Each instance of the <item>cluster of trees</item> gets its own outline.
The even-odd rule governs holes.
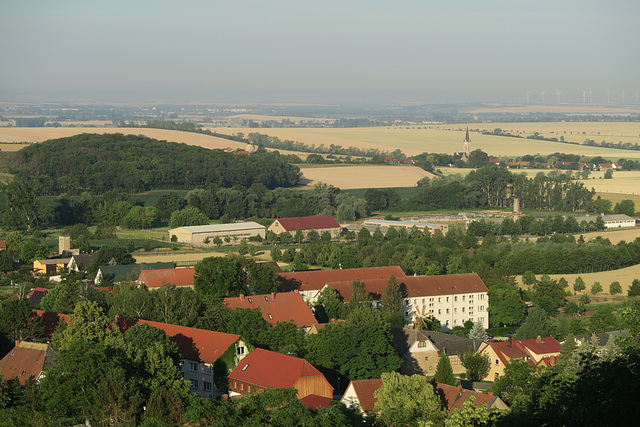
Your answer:
[[[552,368],[535,367],[522,360],[511,361],[506,367],[504,376],[497,380],[491,390],[508,403],[511,409],[502,420],[506,425],[594,425],[605,421],[613,425],[624,424],[640,410],[635,394],[640,383],[639,373],[636,367],[640,361],[640,301],[634,298],[622,311],[622,324],[629,332],[628,336],[617,341],[611,340],[602,350],[590,341],[577,346],[572,336],[568,335],[558,363]]]
[[[511,207],[513,197],[520,197],[521,208],[554,210],[575,212],[582,211],[590,212],[595,211],[594,196],[595,192],[587,190],[582,183],[571,181],[566,175],[551,176],[540,173],[532,179],[523,174],[515,174],[506,169],[491,164],[471,172],[464,178],[453,176],[443,179],[431,180],[425,179],[420,181],[421,191],[398,205],[396,209],[401,211],[447,209],[471,209],[483,206],[502,207]]]
[[[226,188],[236,185],[250,186],[254,183],[261,183],[271,189],[296,185],[301,177],[299,169],[280,158],[279,154],[260,150],[250,155],[236,155],[219,150],[211,150],[195,146],[157,140],[139,135],[107,134],[82,134],[32,145],[13,154],[10,163],[14,173],[19,173],[37,180],[41,188],[41,194],[52,195],[85,191],[100,194],[119,187],[130,193],[156,189],[185,188],[189,189],[214,183]]]

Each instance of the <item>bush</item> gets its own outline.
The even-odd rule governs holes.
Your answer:
[[[640,280],[638,279],[634,279],[632,283],[632,284],[628,290],[628,296],[632,297],[640,295]]]
[[[622,289],[620,283],[617,281],[615,281],[610,284],[609,294],[614,295],[622,293]]]

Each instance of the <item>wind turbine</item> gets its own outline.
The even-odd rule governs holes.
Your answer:
[[[542,104],[546,103],[545,102],[544,98],[545,92],[544,90],[541,90]]]
[[[560,104],[560,94],[563,93],[559,90],[557,88],[555,92],[557,100],[557,104]]]
[[[586,96],[588,92],[586,90],[582,90],[583,96],[583,103],[587,104],[586,103]]]
[[[625,100],[625,94],[624,90],[621,94],[622,104],[624,104]]]
[[[611,93],[609,90],[607,93],[608,101],[609,104],[610,102],[610,97]]]
[[[530,92],[528,89],[526,92],[526,104],[529,104],[529,100]]]
[[[592,92],[593,91],[589,90],[589,103],[592,103]]]

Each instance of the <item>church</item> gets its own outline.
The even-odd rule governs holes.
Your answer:
[[[469,158],[471,150],[470,149],[470,140],[468,126],[466,129],[466,134],[463,142],[464,142],[463,152],[455,152],[453,153],[454,157],[456,156],[460,157],[461,160],[465,162],[469,162]]]

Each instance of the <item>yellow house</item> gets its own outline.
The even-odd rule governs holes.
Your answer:
[[[60,269],[67,268],[71,258],[62,258],[56,259],[35,260],[33,265],[33,269],[34,273],[39,274],[48,275],[57,273]]]
[[[521,359],[526,361],[533,365],[538,365],[543,364],[547,366],[551,366],[555,364],[560,353],[561,345],[552,337],[537,337],[536,339],[520,340],[512,340],[510,337],[507,341],[495,342],[486,342],[479,348],[478,352],[486,356],[490,362],[490,370],[484,380],[489,381],[494,381],[504,375],[505,366],[513,359]]]

